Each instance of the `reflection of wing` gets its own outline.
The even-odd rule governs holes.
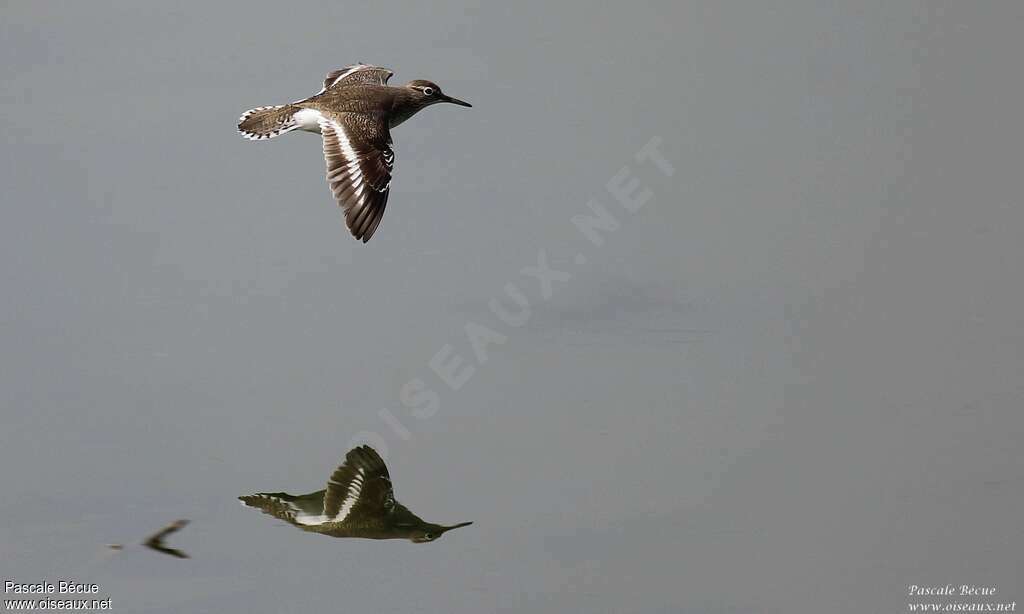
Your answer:
[[[393,511],[395,504],[392,486],[387,468],[380,456],[370,446],[360,446],[348,452],[345,462],[333,473],[328,483],[324,500],[324,513],[331,522],[339,522],[364,518],[378,518]]]
[[[390,135],[383,118],[360,113],[322,114],[319,120],[327,169],[327,179],[335,199],[344,212],[347,227],[355,238],[366,242],[371,238],[380,222],[387,204],[394,160]]]
[[[190,558],[187,554],[180,550],[167,547],[163,544],[163,539],[172,533],[176,532],[188,524],[189,520],[177,520],[146,539],[144,545],[159,552],[180,558]]]
[[[386,85],[389,78],[393,75],[392,71],[385,68],[362,64],[357,64],[344,67],[330,72],[325,78],[323,87],[324,91],[335,85],[350,85],[357,84]]]

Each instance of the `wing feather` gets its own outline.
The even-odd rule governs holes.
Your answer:
[[[390,136],[387,127],[381,118],[359,113],[323,114],[319,121],[327,170],[326,176],[333,195],[345,214],[346,224],[353,236],[365,243],[371,238],[379,224],[385,210],[388,198],[394,159]]]
[[[374,85],[386,85],[387,81],[394,73],[388,69],[360,63],[344,67],[330,72],[326,75],[323,86],[323,91],[337,85],[369,84]]]
[[[344,463],[333,473],[328,482],[324,502],[324,515],[333,522],[339,522],[363,516],[378,517],[392,512],[395,506],[393,490],[387,468],[380,456],[370,446],[360,446],[348,452]]]

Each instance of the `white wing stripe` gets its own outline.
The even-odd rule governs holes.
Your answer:
[[[356,64],[351,67],[348,71],[346,71],[337,77],[331,84],[332,86],[337,83],[342,79],[353,73],[358,70],[367,67],[367,65],[361,64]]]
[[[352,145],[343,127],[335,122],[332,122],[333,126],[338,137],[340,147],[344,158],[348,161],[347,166],[349,176],[357,198],[361,198],[363,190],[363,174],[360,165],[358,155]]]
[[[346,497],[337,515],[334,519],[335,522],[343,522],[347,516],[358,501],[363,485],[363,480],[364,472],[363,468],[359,468],[357,473],[353,478],[348,488]]]
[[[336,139],[343,159],[346,163],[339,164],[328,172],[328,180],[333,184],[347,178],[352,185],[356,198],[360,200],[362,196],[364,179],[358,156],[342,126],[336,122],[321,116],[320,121],[322,131],[326,137],[333,135]],[[337,197],[343,189],[343,184],[332,185],[332,192]],[[332,160],[328,159],[329,165]]]
[[[361,64],[357,64],[350,67],[350,69],[346,71],[333,80],[331,83],[326,85],[318,92],[313,96],[317,96],[324,93],[327,89],[337,83],[337,82],[351,74],[357,70],[368,67],[368,65]]]

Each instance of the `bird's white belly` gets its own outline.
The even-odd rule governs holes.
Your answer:
[[[303,108],[292,116],[298,125],[298,129],[316,133],[321,133],[319,121],[322,116],[320,112],[313,109],[307,109]]]

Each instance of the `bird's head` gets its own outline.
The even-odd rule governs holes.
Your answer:
[[[422,526],[416,529],[410,534],[409,539],[415,543],[426,543],[434,541],[447,531],[466,526],[471,525],[473,522],[464,522],[449,526],[438,525],[426,523]]]
[[[409,82],[404,87],[412,94],[413,100],[417,102],[421,108],[434,104],[446,102],[466,107],[473,107],[470,103],[448,96],[442,92],[438,85],[430,81],[417,79]]]

